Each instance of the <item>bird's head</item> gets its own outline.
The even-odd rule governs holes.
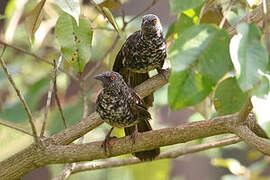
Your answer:
[[[143,35],[156,35],[161,36],[162,34],[162,27],[159,19],[156,15],[152,14],[147,14],[142,17],[142,22],[141,27]]]
[[[94,78],[101,81],[103,85],[104,88],[118,88],[118,85],[122,83],[124,83],[124,81],[122,77],[119,73],[111,71],[108,71],[104,72],[100,74],[94,76]]]

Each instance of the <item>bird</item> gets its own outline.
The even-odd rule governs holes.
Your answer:
[[[133,145],[135,143],[135,139],[137,132],[138,126],[143,122],[142,124],[147,127],[147,130],[152,130],[149,120],[151,119],[151,116],[138,94],[131,88],[127,85],[123,78],[119,73],[111,71],[107,71],[97,75],[93,77],[102,82],[103,88],[99,94],[96,101],[96,110],[100,116],[102,120],[112,126],[112,127],[106,136],[103,145],[104,151],[106,152],[108,143],[112,137],[110,135],[114,127],[123,128],[129,127],[133,127],[134,129],[131,135]],[[160,154],[160,148],[156,148],[154,149],[145,151],[137,152],[133,154],[142,161],[152,160]]]
[[[115,59],[113,66],[113,71],[120,73],[129,86],[133,88],[150,78],[148,72],[155,69],[162,74],[165,79],[164,70],[162,69],[165,59],[167,56],[167,49],[164,37],[163,36],[163,31],[162,26],[160,20],[157,15],[151,14],[147,14],[142,16],[141,29],[135,32],[128,37],[122,46]],[[154,99],[153,93],[143,99],[144,103],[147,108],[152,106]],[[143,132],[151,130],[151,126],[147,126],[144,121],[143,121],[138,124],[138,132]],[[127,136],[132,134],[135,129],[134,126],[124,128]]]

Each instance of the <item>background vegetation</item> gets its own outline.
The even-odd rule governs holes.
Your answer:
[[[168,48],[168,56],[165,68],[171,68],[169,83],[161,79],[156,80],[164,86],[155,92],[155,104],[150,110],[153,119],[151,123],[155,130],[180,125],[187,122],[195,122],[236,113],[245,107],[251,101],[258,124],[270,135],[269,57],[270,47],[270,29],[269,12],[270,4],[268,0],[176,0],[162,1],[108,0],[102,1],[54,0],[0,0],[0,50],[2,68],[7,65],[9,76],[1,67],[0,74],[0,158],[2,165],[19,152],[28,147],[33,143],[39,144],[39,137],[46,138],[56,134],[86,118],[95,111],[96,95],[101,87],[91,76],[106,70],[110,70],[116,55],[127,36],[140,28],[141,16],[147,13],[157,14],[161,19]],[[22,179],[50,179],[54,177],[74,179],[153,179],[157,180],[170,179],[174,180],[213,179],[233,180],[244,179],[264,180],[270,178],[269,165],[269,140],[261,140],[262,149],[258,148],[248,139],[244,139],[245,143],[231,144],[241,141],[234,136],[226,134],[211,137],[214,133],[206,138],[192,138],[186,143],[163,147],[162,151],[184,148],[181,155],[194,152],[186,147],[193,147],[199,151],[215,148],[210,150],[174,159],[166,159],[117,168],[112,168],[97,170],[93,167],[84,172],[71,175],[78,164],[64,164],[44,163],[45,167],[37,169],[25,175]],[[105,123],[80,138],[82,132],[76,139],[78,144],[103,140],[110,127]],[[11,77],[28,105],[23,104],[10,82]],[[117,162],[130,157],[130,154],[112,158]],[[122,128],[112,132],[119,137],[124,135]],[[226,137],[234,138],[229,144],[221,144]],[[153,84],[143,85],[144,91]],[[209,148],[200,148],[200,144],[205,145]],[[188,135],[197,134],[191,131]],[[230,145],[223,148],[218,146]],[[157,73],[151,72],[153,76]],[[233,133],[239,135],[231,129]]]

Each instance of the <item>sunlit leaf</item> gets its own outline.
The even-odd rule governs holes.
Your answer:
[[[108,8],[104,7],[103,8],[102,7],[103,11],[105,14],[107,18],[112,25],[115,29],[120,35],[122,34],[116,21],[114,17]]]
[[[169,50],[169,54],[172,64],[172,73],[169,79],[170,83],[168,91],[168,99],[172,109],[178,109],[195,104],[205,98],[213,89],[218,80],[227,72],[231,69],[231,65],[228,48],[229,42],[229,38],[226,32],[210,25],[199,25],[197,26],[193,26],[182,33],[180,37],[176,39]]]
[[[62,10],[70,15],[75,18],[77,24],[79,24],[80,7],[79,0],[56,0],[55,2]]]
[[[90,23],[88,19],[86,18],[80,18],[79,21],[79,26],[78,26],[73,17],[65,13],[59,17],[56,24],[55,33],[56,31],[56,36],[61,46],[61,49],[63,54],[65,58],[78,72],[82,72],[87,61],[88,62],[89,61],[91,54],[91,45],[93,32],[92,32]]]
[[[238,34],[234,36],[231,40],[230,45],[230,52],[231,56],[234,66],[238,83],[240,87],[244,92],[252,88],[256,84],[257,84],[262,77],[259,71],[265,71],[267,66],[268,60],[268,54],[266,48],[262,46],[260,40],[261,34],[259,30],[255,25],[251,25],[244,23],[237,26],[237,32]]]
[[[170,0],[170,4],[171,10],[172,12],[176,12],[180,13],[186,10],[198,7],[199,6],[205,1],[203,0],[187,0],[189,1],[185,0]]]
[[[219,166],[228,168],[233,174],[238,175],[243,175],[245,174],[247,170],[245,166],[242,166],[240,162],[235,159],[230,158],[226,159],[220,158],[216,158],[212,160],[211,163],[216,166]]]
[[[121,1],[119,0],[106,0],[102,2],[103,3],[98,4],[101,8],[105,7],[112,10],[116,9],[121,5]]]
[[[234,113],[238,111],[239,111],[246,101],[247,101],[248,97],[247,93],[244,93],[239,87],[235,78],[229,78],[227,79],[226,79],[219,84],[215,92],[214,103],[215,108],[218,113],[218,115],[225,115]]]
[[[166,40],[169,36],[173,35],[174,36],[173,38],[175,39],[179,37],[183,31],[184,31],[188,28],[195,24],[196,24],[195,20],[199,18],[198,17],[193,9],[183,13],[178,16],[177,21],[170,26],[168,30],[166,36]]]
[[[34,9],[27,13],[25,20],[25,27],[30,40],[30,42],[32,42],[32,38],[35,32],[36,32],[40,25],[44,14],[43,8],[46,1],[47,0],[43,0],[39,2]]]

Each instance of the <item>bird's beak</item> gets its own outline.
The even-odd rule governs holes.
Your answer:
[[[103,81],[104,79],[104,78],[103,74],[97,74],[99,75],[95,75],[94,78],[98,80]]]

